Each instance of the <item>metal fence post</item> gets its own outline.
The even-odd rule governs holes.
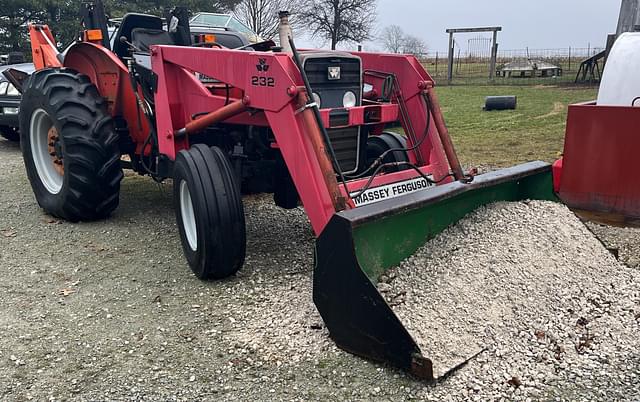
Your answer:
[[[489,75],[489,79],[490,81],[494,79],[497,57],[498,44],[497,43],[497,31],[493,31],[493,42],[491,54],[490,70]]]
[[[451,84],[453,76],[453,71],[454,51],[454,47],[453,49],[454,44],[453,39],[454,33],[450,31],[449,35],[449,39],[448,60],[448,72],[447,79],[449,84]]]

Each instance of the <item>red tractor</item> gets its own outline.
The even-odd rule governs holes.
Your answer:
[[[494,201],[530,198],[553,199],[551,167],[540,161],[475,177],[463,173],[447,131],[434,89],[434,81],[415,57],[406,55],[310,50],[298,51],[285,29],[279,48],[269,41],[235,49],[223,48],[211,35],[194,44],[183,12],[173,14],[166,22],[152,15],[128,14],[121,21],[112,50],[108,44],[101,3],[85,8],[82,38],[61,55],[47,26],[30,25],[33,59],[38,70],[29,77],[12,76],[23,92],[20,133],[25,164],[37,201],[48,213],[74,222],[106,218],[117,208],[124,167],[158,180],[173,179],[176,216],[184,253],[193,272],[201,279],[229,277],[242,267],[245,255],[245,227],[242,193],[273,192],[275,204],[287,209],[303,205],[317,238],[313,298],[335,342],[352,353],[395,364],[427,380],[433,377],[432,365],[375,288],[379,275],[418,249],[425,241],[478,206]],[[391,124],[401,125],[404,135],[384,130]]]

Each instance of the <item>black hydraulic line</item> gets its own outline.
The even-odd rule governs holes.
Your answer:
[[[150,166],[147,166],[144,159],[145,157],[144,152],[146,148],[149,144],[151,139],[152,134],[151,131],[143,143],[142,150],[142,151],[140,155],[140,162],[143,168],[153,177],[153,176],[157,174],[151,170]],[[152,162],[151,157],[151,153],[150,156],[150,163]]]
[[[407,148],[391,148],[385,151],[363,172],[357,175],[351,176],[346,176],[352,179],[359,178],[365,176],[372,170],[377,166],[381,164],[383,160],[389,153],[396,152],[409,152],[414,150],[421,146],[423,142],[427,139],[430,128],[431,118],[431,112],[429,107],[428,98],[423,95],[426,105],[426,112],[427,124],[425,130],[421,139],[412,146]]]
[[[153,179],[157,181],[156,179],[158,172],[158,166],[156,166],[156,171],[151,170],[151,165],[154,152],[157,151],[157,143],[155,129],[155,123],[150,115],[149,105],[145,106],[143,99],[141,99],[137,91],[138,85],[131,60],[129,60],[128,66],[130,82],[137,102],[138,123],[141,128],[142,125],[140,115],[141,108],[143,114],[149,125],[150,129],[149,133],[143,144],[142,151],[140,155],[140,162],[142,166]],[[149,157],[150,166],[147,166],[144,159],[145,157],[144,153],[146,148],[151,143],[151,151]]]
[[[433,185],[436,185],[442,182],[446,179],[454,175],[450,173],[436,180],[431,179],[426,175],[415,165],[409,162],[400,161],[402,162],[392,162],[383,164],[377,167],[373,174],[369,178],[367,182],[357,193],[352,195],[351,198],[355,199],[359,197],[367,191],[370,187],[374,179],[378,174],[382,168],[387,167],[392,167],[407,166],[411,168],[416,171],[419,175],[429,183]]]
[[[390,90],[395,91],[395,95],[398,103],[402,119],[408,126],[408,134],[412,142],[416,142],[416,137],[414,128],[411,119],[409,118],[403,94],[398,82],[397,78],[394,73],[390,73],[374,70],[365,70],[364,73],[378,78],[384,79],[383,86],[383,99],[386,98],[387,94],[385,94],[386,90],[390,85]],[[394,94],[390,92],[388,101],[391,101]]]
[[[344,187],[347,196],[349,196],[349,192],[345,177],[339,164],[335,152],[333,148],[327,131],[322,121],[319,107],[316,102],[312,100],[312,89],[308,80],[308,78],[304,69],[292,37],[289,37],[289,43],[291,47],[294,61],[300,72],[307,94],[307,102],[306,107],[309,107],[313,110],[315,119],[318,125],[326,146],[329,151],[330,157],[335,170],[339,177]]]

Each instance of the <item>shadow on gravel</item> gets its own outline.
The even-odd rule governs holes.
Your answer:
[[[0,152],[15,153],[19,153],[20,151],[20,143],[18,142],[9,141],[5,139],[0,137]]]
[[[112,219],[120,220],[141,219],[146,219],[153,220],[159,216],[166,216],[173,215],[173,199],[172,194],[173,190],[171,181],[160,184],[147,177],[127,174],[121,183],[120,198],[120,203],[113,215]]]

